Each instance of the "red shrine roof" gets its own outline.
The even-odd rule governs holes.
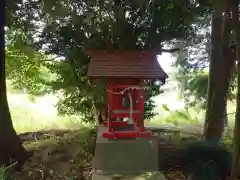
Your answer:
[[[86,50],[85,53],[91,57],[88,72],[88,76],[92,78],[102,78],[106,77],[117,78],[132,78],[155,79],[166,79],[168,76],[161,67],[157,60],[156,56],[156,52],[138,51],[114,51],[108,52],[110,51],[92,50]]]

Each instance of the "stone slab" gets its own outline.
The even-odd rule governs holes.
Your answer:
[[[92,175],[92,180],[167,180],[163,174],[159,172],[144,172],[137,174],[126,175],[120,174],[104,174],[96,172],[93,172]]]
[[[113,173],[118,172],[126,174],[127,173],[138,173],[144,171],[158,171],[159,167],[158,159],[158,138],[154,137],[150,138],[132,139],[110,140],[106,139],[101,136],[101,130],[100,128],[99,133],[97,137],[96,143],[95,154],[93,158],[92,165],[93,169],[101,170],[110,174]]]

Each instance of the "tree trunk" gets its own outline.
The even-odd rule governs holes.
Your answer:
[[[218,77],[217,75],[219,71],[219,61],[221,58],[221,53],[220,55],[221,48],[221,44],[220,42],[222,38],[221,37],[222,16],[222,12],[216,11],[212,13],[212,33],[211,38],[212,50],[210,63],[209,72],[209,77],[208,94],[207,105],[206,118],[204,128],[204,133],[205,139],[210,140],[219,140],[221,136],[222,123],[223,123],[220,119],[216,119],[216,109],[216,99],[219,98],[217,94]],[[221,111],[218,111],[217,113],[221,113]]]
[[[5,70],[5,49],[4,30],[4,26],[2,22],[4,22],[5,8],[4,4],[1,6],[0,15],[1,20],[0,35],[0,49],[1,53],[0,68],[0,129],[1,134],[0,137],[0,142],[1,146],[0,149],[0,165],[9,165],[12,159],[19,162],[18,163],[15,167],[18,171],[19,170],[23,164],[32,154],[24,149],[22,145],[19,137],[17,136],[16,132],[13,127],[9,110],[7,99],[6,89]],[[4,3],[3,1],[2,4]]]
[[[229,46],[229,42],[231,29],[230,18],[230,5],[231,4],[227,3],[224,12],[224,17],[221,8],[216,8],[213,13],[212,20],[212,51],[210,65],[209,87],[208,92],[208,100],[204,133],[206,140],[214,141],[218,143],[221,137],[224,130],[224,125],[226,121],[226,109],[228,93],[229,88],[233,72],[234,66],[234,58],[231,57],[232,51]]]
[[[231,0],[232,4],[232,10],[233,22],[235,31],[236,39],[236,44],[237,64],[237,74],[238,72],[237,79],[237,103],[236,107],[235,126],[234,131],[233,146],[232,165],[232,169],[231,176],[232,174],[232,179],[235,180],[240,177],[240,30],[239,11],[239,4],[238,0]]]

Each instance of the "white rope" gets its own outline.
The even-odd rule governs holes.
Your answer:
[[[130,100],[130,112],[129,123],[132,124],[133,124],[133,117],[132,119],[133,111],[133,102],[131,93],[129,91],[128,95]]]
[[[147,86],[140,87],[136,86],[130,86],[132,87],[128,87],[119,92],[114,92],[107,88],[107,91],[111,92],[113,94],[119,95],[123,95],[125,91],[133,89],[131,90],[135,89],[138,90],[145,89],[143,90],[147,89],[146,90],[150,88]]]

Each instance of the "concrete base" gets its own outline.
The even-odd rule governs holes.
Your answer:
[[[103,171],[108,174],[120,173],[125,174],[136,174],[144,171],[155,172],[159,170],[158,163],[158,140],[156,137],[148,138],[135,139],[131,139],[111,140],[105,139],[101,136],[101,132],[104,131],[104,127],[99,127],[98,132],[99,132],[97,138],[95,152],[95,156],[93,157],[93,161],[92,165],[94,169]]]
[[[163,174],[159,172],[146,172],[132,175],[114,174],[104,174],[100,172],[93,172],[92,175],[92,180],[167,180]]]

